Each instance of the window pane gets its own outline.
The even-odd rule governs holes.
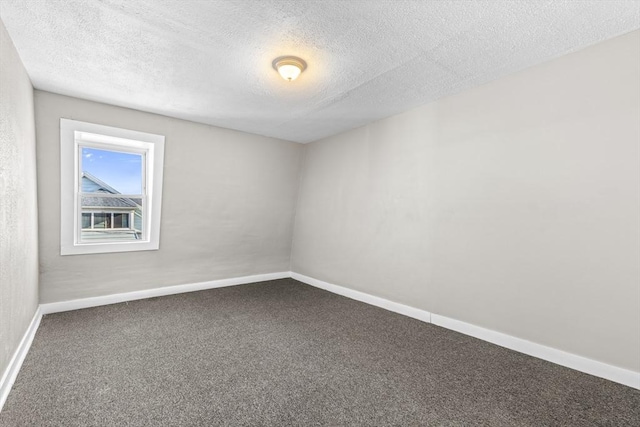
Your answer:
[[[94,213],[94,228],[98,229],[111,228],[110,225],[111,214],[103,213]]]
[[[85,229],[91,228],[91,213],[82,213],[82,228]]]
[[[83,229],[79,240],[85,242],[101,242],[141,240],[143,229],[143,198],[111,197],[101,196],[97,195],[85,196],[80,197],[82,213],[83,222],[85,217],[93,212],[94,218],[94,224],[93,229]],[[133,213],[133,225],[130,217]]]
[[[82,192],[100,192],[114,194],[142,194],[142,184],[143,156],[140,154],[128,153],[84,147],[82,147]]]
[[[129,228],[129,213],[123,214],[125,213],[114,213],[113,218],[113,228]]]

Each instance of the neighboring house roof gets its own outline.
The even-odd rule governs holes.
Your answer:
[[[126,208],[135,209],[140,208],[141,199],[123,198],[99,197],[98,193],[113,194],[122,194],[96,177],[86,172],[82,172],[82,192],[96,194],[96,197],[88,196],[82,196],[82,207],[99,207],[122,208]]]

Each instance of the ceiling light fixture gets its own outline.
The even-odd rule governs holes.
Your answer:
[[[272,64],[273,68],[277,70],[284,80],[293,81],[305,70],[307,66],[306,62],[302,59],[297,57],[291,56],[282,56],[273,60]]]

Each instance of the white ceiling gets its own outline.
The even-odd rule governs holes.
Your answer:
[[[0,0],[0,15],[16,46],[35,87],[39,89],[298,142],[313,141],[386,117],[640,27],[640,2],[635,0],[430,1],[370,0],[280,1],[108,0]],[[290,53],[306,59],[309,68],[292,84],[283,80],[271,66],[273,58]]]

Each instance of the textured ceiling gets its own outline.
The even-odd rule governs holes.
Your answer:
[[[0,14],[36,88],[63,94],[299,142],[307,142],[329,136],[414,107],[640,27],[640,2],[611,0],[509,1],[376,1],[278,1],[110,0],[0,0]],[[274,58],[286,54],[298,55],[308,61],[308,68],[295,83],[284,82],[270,64]]]

